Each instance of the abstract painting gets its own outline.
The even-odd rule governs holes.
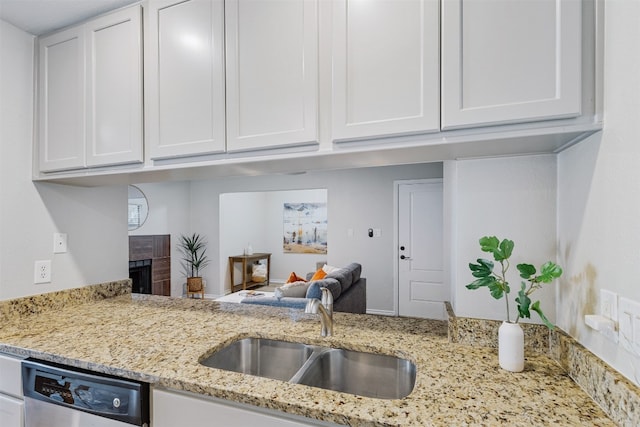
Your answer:
[[[327,203],[284,203],[283,216],[283,253],[291,253],[327,254]]]

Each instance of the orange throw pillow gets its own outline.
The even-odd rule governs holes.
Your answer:
[[[306,280],[305,279],[298,276],[297,276],[295,272],[292,272],[286,282],[287,283],[292,283],[300,281],[302,281],[306,282]]]
[[[323,269],[320,269],[316,271],[310,280],[311,281],[320,280],[324,278],[327,274]]]

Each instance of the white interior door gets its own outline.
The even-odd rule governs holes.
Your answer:
[[[421,182],[400,184],[398,188],[398,253],[399,315],[437,319],[446,319],[445,303],[449,298],[449,289],[443,281],[443,185],[441,180],[426,180]]]

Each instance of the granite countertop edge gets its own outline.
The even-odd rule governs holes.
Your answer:
[[[157,386],[215,397],[343,425],[360,426],[405,426],[480,425],[507,423],[512,426],[590,424],[604,426],[615,425],[557,363],[543,355],[528,356],[525,371],[517,375],[498,368],[496,350],[448,342],[446,322],[421,319],[335,313],[335,336],[320,338],[320,323],[317,317],[298,310],[176,298],[133,295],[116,291],[102,299],[87,298],[56,310],[38,310],[28,318],[22,315],[8,316],[0,333],[0,351],[141,381]],[[246,337],[261,337],[406,357],[417,365],[415,390],[404,399],[387,400],[364,397],[205,367],[198,363],[200,359],[231,342]]]

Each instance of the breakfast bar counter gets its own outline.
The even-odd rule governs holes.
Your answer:
[[[357,426],[485,426],[498,425],[521,426],[611,426],[615,425],[587,394],[551,359],[543,355],[527,357],[524,373],[512,373],[499,369],[495,349],[449,343],[446,322],[418,319],[334,313],[334,337],[321,338],[319,317],[299,310],[132,294],[120,290],[116,281],[106,292],[100,287],[97,295],[84,293],[78,296],[68,292],[0,303],[0,352],[11,353],[148,382],[154,386],[186,391],[339,424]],[[388,400],[364,397],[206,367],[198,361],[233,341],[247,337],[259,337],[393,355],[413,361],[417,367],[414,391],[403,399]]]

